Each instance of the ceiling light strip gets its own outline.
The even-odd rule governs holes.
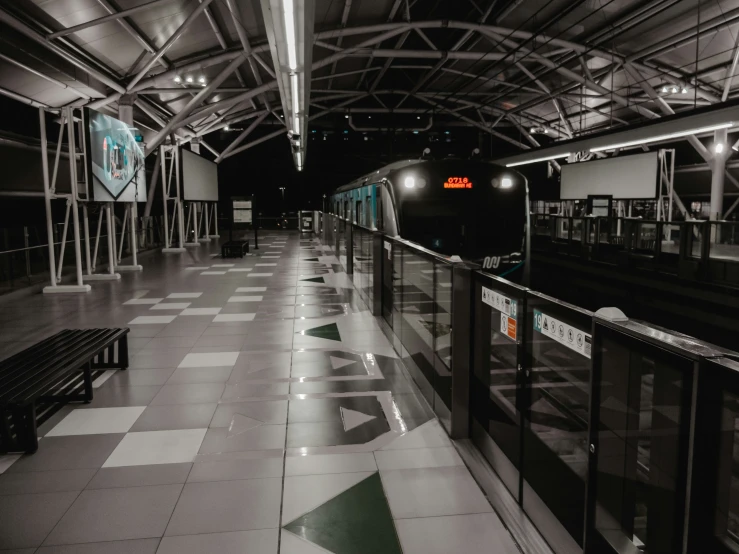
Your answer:
[[[548,161],[560,158],[565,158],[570,156],[570,153],[563,153],[535,159],[517,162],[511,163],[506,164],[506,167],[513,167],[528,164],[540,162],[544,161]]]
[[[285,32],[288,54],[288,64],[291,71],[295,71],[297,68],[296,33],[294,5],[293,0],[283,0],[283,6],[285,25]]]
[[[731,127],[733,126],[733,121],[720,124],[699,128],[650,137],[617,144],[590,148],[590,152],[598,152],[608,150],[637,146],[650,143],[679,138],[690,135],[699,134]]]

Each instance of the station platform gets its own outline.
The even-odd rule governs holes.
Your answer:
[[[66,328],[129,327],[130,368],[125,371],[97,372],[91,404],[70,404],[40,412],[39,449],[34,455],[0,455],[0,552],[51,554],[206,554],[376,554],[519,553],[519,549],[411,379],[376,318],[368,309],[334,256],[327,256],[317,239],[302,238],[297,232],[274,232],[260,238],[258,254],[241,259],[221,260],[216,242],[176,255],[157,252],[141,256],[144,272],[126,275],[119,283],[96,283],[88,295],[37,295],[4,301],[0,310],[0,360]]]

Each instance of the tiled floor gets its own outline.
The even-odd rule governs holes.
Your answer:
[[[51,554],[237,554],[357,554],[516,553],[517,548],[407,374],[376,321],[359,298],[335,259],[325,256],[317,242],[292,232],[262,237],[261,254],[220,264],[215,244],[205,245],[181,255],[142,255],[143,273],[126,275],[117,283],[96,283],[88,296],[34,296],[16,301],[5,301],[0,312],[0,357],[8,356],[65,327],[130,326],[130,370],[104,373],[98,380],[91,405],[66,405],[40,427],[40,448],[34,456],[0,456],[0,552]]]

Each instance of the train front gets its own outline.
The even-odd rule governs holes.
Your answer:
[[[400,170],[392,177],[402,236],[437,252],[450,256],[456,255],[467,261],[478,263],[488,272],[512,277],[521,272],[525,256],[525,230],[527,206],[526,179],[518,172],[486,162],[465,160],[441,160],[437,161],[423,161]]]

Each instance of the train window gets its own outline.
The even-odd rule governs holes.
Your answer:
[[[389,236],[398,236],[398,230],[392,198],[389,193],[387,187],[383,186],[381,188],[381,201],[383,224],[383,231]]]
[[[354,223],[357,224],[362,224],[361,218],[362,210],[362,203],[361,201],[357,201],[355,202]]]
[[[364,206],[364,223],[366,227],[373,228],[375,227],[374,222],[372,216],[372,207],[371,196],[367,195],[365,199]]]

